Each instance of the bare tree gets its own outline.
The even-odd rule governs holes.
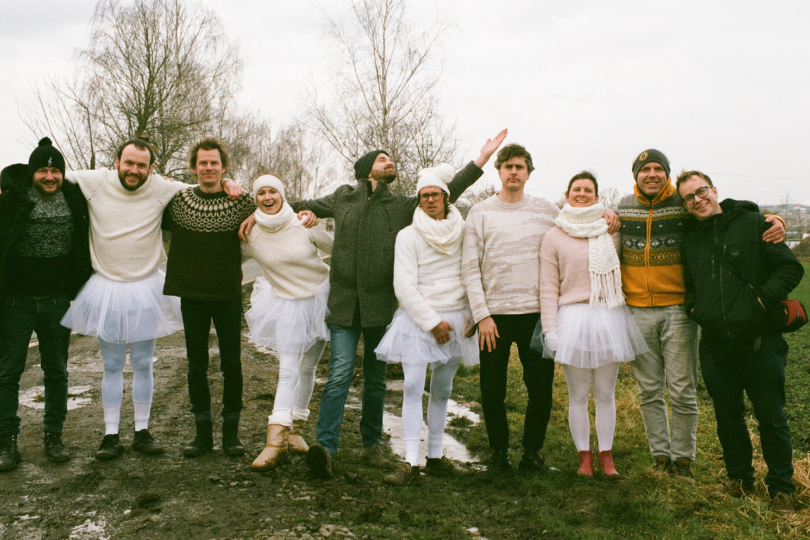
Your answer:
[[[308,126],[349,163],[370,150],[383,147],[398,165],[400,181],[391,187],[400,191],[413,189],[417,170],[444,162],[454,163],[458,147],[455,123],[447,123],[438,113],[437,85],[444,69],[439,58],[441,39],[451,25],[439,18],[430,28],[422,29],[411,24],[406,0],[357,0],[352,3],[349,20],[345,22],[334,18],[328,19],[328,35],[336,46],[336,61],[328,95],[322,100],[316,88],[311,88],[307,100]]]
[[[73,81],[50,81],[44,89],[35,88],[34,106],[24,119],[36,137],[46,132],[53,136],[72,168],[92,168],[112,165],[117,144],[138,133],[148,133],[157,149],[158,171],[168,174],[185,168],[185,152],[190,142],[209,132],[226,117],[239,84],[241,65],[236,46],[228,42],[217,15],[197,3],[187,3],[183,0],[135,0],[131,4],[116,0],[100,0],[95,9],[89,46],[77,52],[80,64]]]
[[[599,194],[600,200],[606,208],[609,208],[615,210],[617,209],[622,196],[616,188],[610,187],[602,190],[601,189]]]
[[[238,180],[249,189],[256,178],[263,174],[275,174],[285,183],[285,191],[288,201],[315,197],[326,187],[334,182],[337,176],[326,149],[320,141],[314,140],[297,121],[274,131],[271,122],[257,114],[246,113],[235,115],[222,123],[216,135],[228,149],[231,160],[229,175]]]

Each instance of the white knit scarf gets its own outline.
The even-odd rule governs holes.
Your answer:
[[[417,207],[414,214],[413,224],[415,228],[435,251],[448,255],[453,255],[461,248],[464,223],[462,216],[456,207],[452,203],[449,207],[449,213],[444,220],[438,220],[431,218],[425,214],[421,207]]]
[[[603,216],[605,208],[600,202],[588,207],[573,207],[566,203],[555,222],[564,232],[575,238],[587,238],[589,242],[589,269],[591,285],[590,306],[596,306],[605,305],[611,308],[621,306],[625,303],[621,285],[620,262],[613,241],[607,232],[608,228],[607,223]]]
[[[257,223],[260,227],[268,232],[275,232],[279,230],[289,222],[296,215],[290,206],[289,206],[285,200],[282,204],[282,208],[275,214],[266,214],[261,209],[257,209],[254,214]]]

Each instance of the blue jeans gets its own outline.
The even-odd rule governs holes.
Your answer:
[[[0,433],[19,433],[20,419],[17,413],[19,402],[19,383],[25,368],[32,332],[36,332],[39,342],[40,364],[44,374],[45,400],[44,431],[61,433],[67,410],[68,383],[67,364],[70,330],[59,323],[70,305],[70,299],[65,295],[37,298],[29,296],[4,298],[0,311]]]
[[[385,332],[386,327],[347,327],[329,324],[331,336],[329,377],[322,393],[316,431],[316,440],[333,454],[337,452],[340,426],[342,422],[345,403],[354,373],[357,348],[361,334],[364,340],[363,367],[363,388],[360,430],[362,445],[366,447],[379,445],[382,428],[383,412],[386,389],[386,363],[378,360],[374,352]]]
[[[759,349],[755,350],[751,343],[732,343],[704,335],[700,342],[701,372],[714,406],[717,423],[717,432],[723,451],[723,457],[729,478],[742,481],[747,487],[754,484],[753,451],[745,416],[744,392],[749,396],[758,424],[763,457],[768,467],[765,481],[771,496],[781,493],[790,493],[794,492],[791,435],[784,410],[785,398],[785,369],[788,347],[781,334],[763,336]]]

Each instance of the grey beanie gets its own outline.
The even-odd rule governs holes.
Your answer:
[[[634,179],[637,179],[639,170],[646,164],[650,162],[660,163],[664,169],[668,178],[670,175],[670,164],[666,156],[661,152],[655,149],[648,149],[643,152],[634,160],[632,168]]]

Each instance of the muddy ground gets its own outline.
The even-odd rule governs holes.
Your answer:
[[[193,419],[188,401],[184,339],[181,333],[158,340],[154,366],[155,386],[150,431],[167,449],[165,456],[149,457],[130,451],[112,462],[97,462],[93,457],[104,431],[100,384],[103,369],[96,339],[73,335],[69,368],[71,389],[90,387],[78,396],[90,402],[69,411],[63,436],[74,458],[66,464],[52,464],[45,458],[42,447],[42,410],[20,406],[22,422],[19,445],[23,460],[18,470],[0,475],[0,537],[9,539],[232,538],[376,538],[380,533],[380,518],[387,511],[397,512],[385,499],[381,472],[357,466],[359,409],[346,408],[336,479],[326,482],[311,477],[302,457],[293,456],[276,471],[261,474],[250,471],[251,462],[265,444],[266,419],[272,407],[278,364],[266,351],[260,351],[247,339],[247,328],[243,326],[244,407],[240,437],[248,452],[241,460],[223,456],[217,439],[215,452],[193,460],[182,457],[182,445],[193,438]],[[132,439],[131,371],[127,365],[121,427],[122,443],[128,447]],[[38,348],[33,343],[20,389],[28,391],[42,385]],[[328,347],[319,369],[310,422],[305,432],[308,441],[314,440],[314,421],[328,361]],[[212,333],[210,377],[213,398],[218,402],[222,388],[215,337]],[[392,393],[387,401],[396,409],[402,394]],[[356,401],[357,386],[361,383],[358,368],[351,398]],[[215,420],[215,438],[219,439],[219,420]],[[217,402],[212,413],[220,413]]]

